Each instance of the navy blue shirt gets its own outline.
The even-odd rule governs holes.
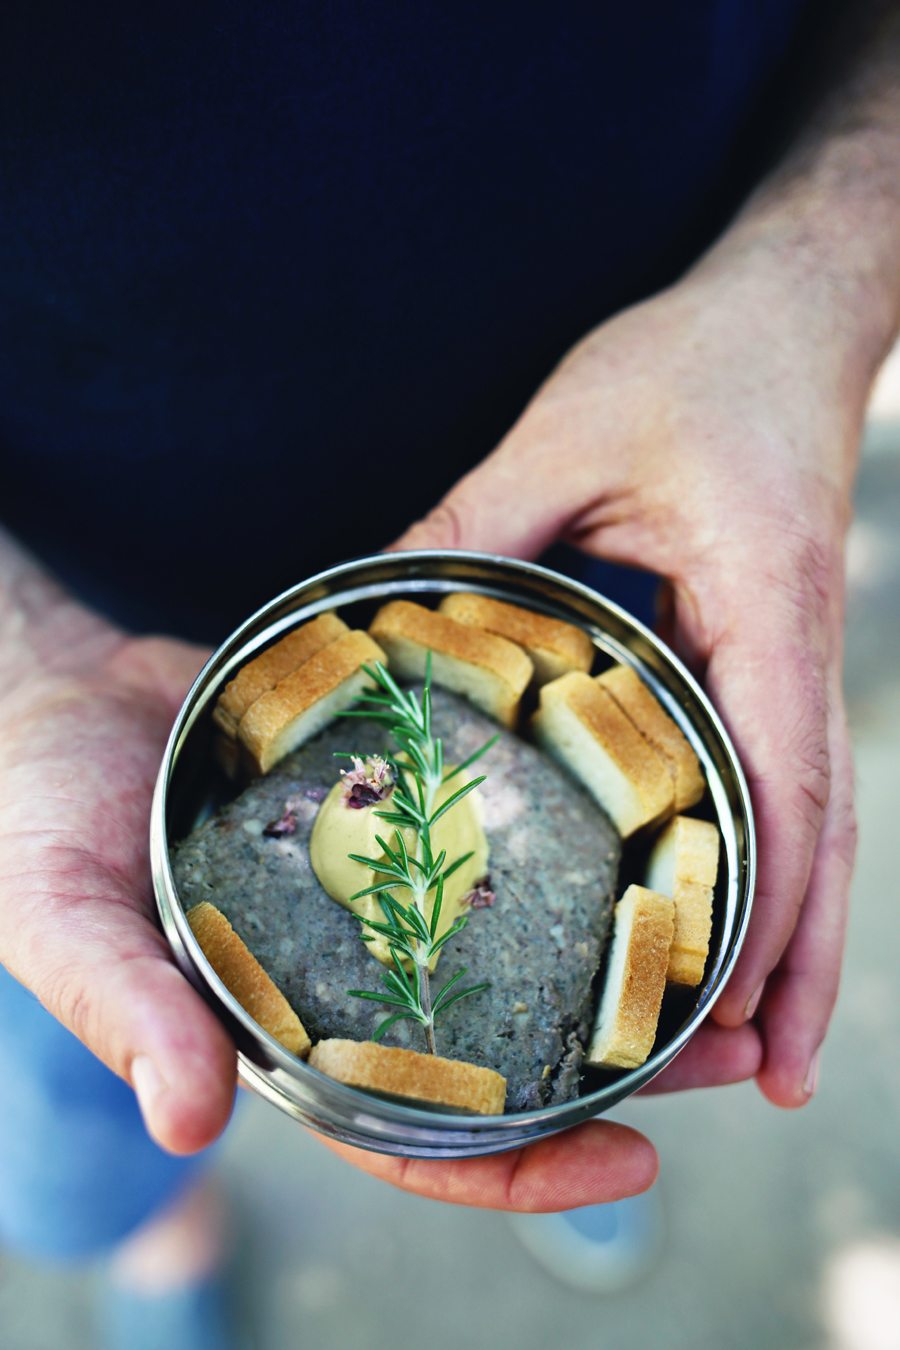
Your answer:
[[[323,565],[389,542],[494,445],[565,349],[606,316],[670,281],[712,239],[757,172],[751,152],[773,119],[768,90],[800,23],[804,0],[465,5],[309,3],[63,6],[35,3],[6,6],[0,27],[0,518],[96,605],[129,623],[213,640],[265,598]]]

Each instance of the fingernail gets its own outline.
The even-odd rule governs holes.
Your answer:
[[[754,1015],[761,999],[764,988],[764,982],[756,989],[747,1002],[744,1012],[745,1020],[750,1020]]]
[[[818,1084],[821,1053],[821,1048],[815,1052],[811,1060],[803,1086],[803,1090],[807,1097],[811,1097],[816,1092]]]
[[[131,1079],[145,1123],[149,1124],[152,1116],[154,1105],[165,1088],[165,1084],[154,1063],[148,1056],[140,1055],[133,1060],[131,1068]]]

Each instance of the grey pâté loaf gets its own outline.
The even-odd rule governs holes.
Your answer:
[[[491,988],[451,1007],[437,1026],[437,1053],[493,1069],[507,1078],[507,1110],[523,1110],[576,1097],[583,1050],[592,1019],[592,983],[608,936],[620,854],[619,836],[599,806],[559,765],[511,732],[500,730],[500,740],[471,770],[488,775],[481,789],[484,825],[490,843],[489,872],[493,898],[471,908],[467,927],[445,947],[433,978],[434,990],[465,965],[465,984],[489,980]],[[363,720],[338,719],[175,847],[173,861],[175,883],[185,909],[207,898],[223,912],[297,1012],[313,1041],[330,1037],[366,1041],[390,1010],[346,994],[347,989],[379,989],[384,967],[368,953],[358,920],[324,893],[309,863],[308,844],[318,805],[337,779],[341,762],[332,756],[336,749],[375,754],[384,749],[384,730]],[[445,689],[433,689],[435,730],[444,737],[447,763],[458,762],[499,729],[496,723]],[[424,1050],[422,1028],[405,1021],[391,1028],[382,1043]],[[295,831],[267,837],[264,828],[287,813]]]

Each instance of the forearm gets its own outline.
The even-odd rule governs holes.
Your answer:
[[[835,362],[834,375],[844,384],[849,402],[863,405],[870,386],[900,327],[900,11],[882,0],[847,7],[848,29],[833,32],[833,44],[844,48],[843,60],[832,54],[829,87],[814,100],[804,122],[780,160],[748,200],[728,230],[695,269],[697,277],[716,276],[736,266],[752,277],[767,276],[771,302],[777,304],[779,288],[786,305],[801,310],[811,341],[825,347],[824,355]],[[773,331],[779,317],[772,312]]]
[[[0,528],[0,694],[2,698],[31,684],[43,674],[77,673],[103,661],[122,643],[121,635],[114,628],[70,596],[8,532]]]

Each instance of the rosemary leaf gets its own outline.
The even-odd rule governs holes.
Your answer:
[[[499,739],[500,734],[498,732],[459,764],[457,765],[443,777],[442,783],[449,781],[459,773],[469,767],[491,748],[496,744]]]
[[[363,889],[351,895],[348,899],[352,902],[365,897],[371,894],[376,894],[389,891],[393,888],[396,883],[392,882],[382,882]]]
[[[407,1000],[394,999],[387,995],[376,991],[354,990],[346,990],[348,995],[359,998],[399,1007],[409,1007]]]
[[[476,985],[457,991],[449,997],[433,1004],[433,1015],[444,1014],[454,1004],[469,996],[477,994],[490,987],[489,982],[482,982]]]
[[[389,1017],[376,1028],[372,1034],[372,1041],[378,1041],[382,1037],[391,1026],[397,1022],[404,1020],[421,1020],[416,1013],[408,1012],[410,1013],[398,1013]]]
[[[397,837],[400,841],[401,848],[396,851],[389,845],[381,835],[377,834],[375,836],[376,841],[383,852],[397,868],[402,871],[406,870],[405,847],[401,837],[397,831]]]
[[[459,916],[441,937],[436,939],[433,943],[431,949],[432,955],[441,949],[447,941],[459,933],[468,921],[468,916]]]
[[[377,810],[373,813],[378,817],[392,823],[402,825],[410,825],[409,818],[405,815],[397,812],[393,812]]]
[[[437,1007],[448,992],[459,980],[463,978],[466,972],[466,968],[462,967],[452,976],[447,980],[438,993],[434,1000],[434,1007]]]
[[[379,859],[369,858],[363,855],[351,854],[347,854],[350,859],[365,865],[374,871],[395,877],[400,882],[404,882],[405,876],[402,870],[391,864],[387,864]]]
[[[473,851],[470,851],[460,856],[443,871],[443,878],[445,882],[453,873],[473,856]]]
[[[438,878],[435,898],[432,911],[430,929],[430,935],[433,940],[436,934],[443,903],[443,891],[447,873]],[[433,955],[435,949],[433,943],[430,955]]]
[[[472,780],[456,791],[439,806],[429,818],[428,824],[430,828],[459,801],[486,780],[484,774],[477,778]]]

